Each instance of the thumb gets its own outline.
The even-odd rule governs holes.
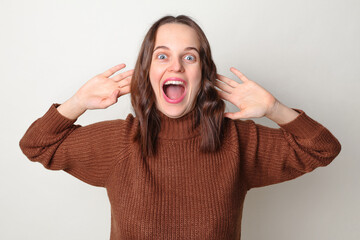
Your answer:
[[[113,103],[112,104],[116,103],[117,102],[119,97],[120,97],[120,89],[116,89],[116,91],[115,89],[110,97],[110,99],[111,99]]]
[[[228,112],[223,115],[226,117],[234,120],[241,119],[249,118],[248,113],[247,115],[246,110],[245,112],[244,110],[239,112],[233,113]]]
[[[106,108],[116,103],[118,99],[118,96],[120,91],[121,90],[118,89],[114,90],[110,96],[102,101],[102,107],[105,108]]]

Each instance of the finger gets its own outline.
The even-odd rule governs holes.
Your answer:
[[[215,85],[217,87],[223,91],[228,92],[226,93],[231,93],[234,88],[230,87],[229,85],[225,84],[222,82],[218,80],[216,80]]]
[[[134,69],[130,69],[132,70],[129,70],[125,72],[119,74],[111,78],[112,79],[115,81],[119,81],[124,79],[128,77],[133,75],[134,71]]]
[[[230,70],[232,72],[238,77],[239,77],[241,81],[245,82],[249,81],[247,77],[237,69],[233,67],[231,67]]]
[[[119,85],[117,86],[121,88],[131,84],[131,78],[132,80],[131,76],[130,76],[126,78],[121,81],[120,80],[117,84]]]
[[[218,74],[217,73],[217,78],[231,87],[235,88],[236,86],[237,88],[238,83],[235,81],[222,75]]]
[[[130,93],[131,91],[130,85],[127,86],[122,88],[121,88],[118,96],[120,97],[120,96]]]
[[[115,73],[116,72],[126,67],[126,65],[124,64],[120,64],[115,66],[114,66],[103,73],[101,75],[108,78],[109,77]]]

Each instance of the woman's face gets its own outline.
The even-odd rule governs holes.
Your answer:
[[[201,80],[201,68],[199,52],[200,44],[197,34],[194,29],[184,24],[172,23],[162,25],[158,28],[152,58],[149,75],[151,84],[156,97],[156,107],[165,115],[172,118],[178,118],[185,115],[194,108],[196,99],[200,88]]]

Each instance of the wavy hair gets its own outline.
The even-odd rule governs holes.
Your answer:
[[[197,23],[194,22],[190,17],[183,15],[176,16],[169,16],[162,17],[151,26],[144,39],[137,59],[131,83],[131,103],[134,110],[135,114],[139,120],[140,128],[134,140],[138,141],[141,147],[141,152],[143,157],[156,156],[156,147],[157,137],[161,127],[161,122],[156,107],[156,97],[154,93],[150,82],[149,73],[157,30],[161,26],[168,23],[173,23],[184,24],[194,29],[198,36],[200,43],[200,57],[202,78],[199,92],[196,101],[195,107],[196,125],[200,124],[201,130],[201,144],[200,149],[204,152],[214,152],[221,146],[223,131],[223,127],[225,104],[218,94],[215,85],[217,70],[212,58],[210,46],[208,41],[204,33]]]

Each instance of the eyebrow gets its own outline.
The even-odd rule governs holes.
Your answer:
[[[183,50],[189,51],[187,50],[195,50],[199,55],[199,52],[197,48],[193,47],[187,47]],[[162,49],[160,48],[164,49],[169,50],[169,48],[165,46],[157,46],[153,51],[154,52],[158,49]]]

